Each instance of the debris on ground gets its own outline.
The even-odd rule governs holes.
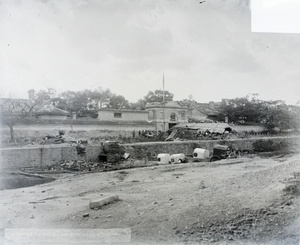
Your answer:
[[[61,135],[54,136],[48,135],[43,138],[44,142],[42,143],[47,144],[58,144],[65,143],[65,141],[64,137]]]
[[[300,178],[300,172],[299,155],[282,156],[243,158],[241,163],[228,165],[215,163],[199,164],[198,163],[165,165],[131,170],[68,176],[43,186],[39,185],[32,187],[13,190],[6,190],[0,204],[10,210],[1,216],[0,223],[2,228],[25,226],[29,228],[36,228],[37,223],[41,227],[71,227],[75,229],[100,229],[130,227],[132,234],[132,242],[136,244],[142,243],[153,244],[258,244],[286,245],[299,244]],[[115,194],[122,197],[122,202],[118,202],[104,206],[100,206],[102,199]],[[90,209],[89,201],[95,202],[95,209]],[[34,219],[29,218],[34,214]]]
[[[55,165],[49,166],[49,170],[53,170],[60,171],[64,170],[75,171],[99,171],[103,168],[103,164],[95,162],[87,162],[83,160],[76,160],[72,161],[70,160],[68,161],[63,161]]]

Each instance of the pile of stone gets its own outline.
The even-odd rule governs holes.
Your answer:
[[[44,142],[42,143],[47,144],[58,144],[65,143],[65,140],[63,136],[62,135],[52,136],[48,135],[43,138]]]
[[[116,163],[120,162],[120,160],[124,159],[125,153],[126,152],[125,147],[119,145],[119,143],[115,141],[107,141],[104,143],[103,150],[104,154],[106,154],[107,158],[107,162],[110,163]]]
[[[83,160],[77,160],[73,161],[69,160],[67,161],[62,161],[59,163],[55,165],[50,166],[49,165],[47,170],[54,171],[81,171],[85,172],[92,171],[98,171],[102,169],[104,169],[103,168],[102,164],[93,162],[87,162]]]

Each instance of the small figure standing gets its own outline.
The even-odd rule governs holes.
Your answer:
[[[230,139],[230,132],[227,130],[225,130],[223,134],[223,139]]]

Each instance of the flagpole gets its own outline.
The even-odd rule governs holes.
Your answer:
[[[164,72],[163,74],[163,104],[162,102],[163,106],[162,104],[163,108],[163,131],[165,131],[165,104],[164,106],[165,100],[165,85],[164,76]]]
[[[164,76],[164,72],[163,74],[163,102],[165,102],[165,85]]]

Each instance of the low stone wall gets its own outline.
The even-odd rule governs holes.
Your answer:
[[[165,142],[142,143],[130,144],[123,144],[127,149],[133,158],[141,159],[146,158],[149,160],[156,160],[157,155],[160,153],[167,153],[172,154],[183,153],[186,155],[192,155],[195,148],[201,148],[206,149],[212,152],[214,144],[219,144],[231,146],[234,149],[244,151],[253,151],[258,149],[254,149],[258,142],[265,142],[265,144],[271,143],[275,143],[280,146],[281,145],[285,147],[288,146],[290,147],[291,151],[300,151],[300,139],[299,135],[294,137],[268,137],[240,139],[222,140],[214,140],[192,141]]]
[[[186,155],[192,155],[195,148],[203,148],[212,151],[214,144],[221,144],[228,145],[235,149],[252,151],[256,145],[263,145],[260,143],[271,144],[275,143],[280,146],[286,147],[286,146],[290,147],[292,151],[300,151],[300,136],[293,137],[279,137],[259,138],[235,139],[224,141],[215,140],[195,141],[162,142],[139,143],[131,144],[122,144],[126,148],[126,152],[130,153],[131,157],[135,159],[141,159],[156,160],[157,155],[160,153],[167,153],[171,154],[182,153]],[[61,145],[54,145],[52,146],[44,146],[25,148],[26,147],[18,148],[12,148],[0,149],[0,169],[18,169],[24,167],[30,167],[39,166],[44,167],[48,165],[52,165],[60,161],[67,160],[77,160],[77,151],[75,146]],[[100,145],[88,145],[86,149],[86,161],[98,161],[98,157],[102,149]]]
[[[18,169],[24,167],[44,167],[48,165],[52,165],[60,161],[65,160],[77,160],[77,152],[76,147],[68,146],[62,146],[56,145],[54,146],[33,147],[27,148],[24,147],[20,148],[6,148],[0,150],[0,170],[7,169]]]

